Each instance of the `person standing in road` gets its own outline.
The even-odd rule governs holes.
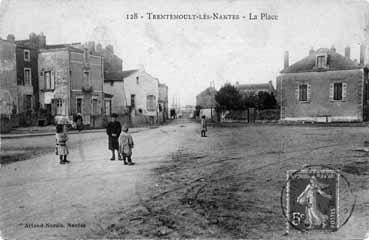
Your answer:
[[[121,157],[119,154],[119,137],[121,133],[121,125],[119,121],[117,119],[117,114],[113,113],[111,116],[111,123],[110,121],[107,127],[106,132],[108,136],[108,146],[112,153],[112,156],[110,160],[115,160],[115,150],[116,150],[118,154],[118,158],[121,159]]]
[[[206,137],[207,127],[206,117],[203,115],[201,121],[201,137]]]
[[[124,125],[122,134],[120,135],[119,142],[119,152],[123,158],[124,164],[127,165],[132,165],[134,164],[131,159],[132,153],[132,149],[134,146],[133,138],[132,137],[128,132],[128,127],[125,126]]]
[[[57,124],[56,127],[56,155],[59,155],[60,160],[60,164],[63,164],[71,162],[67,160],[67,156],[69,152],[66,143],[68,139],[67,132],[67,126],[64,124]]]

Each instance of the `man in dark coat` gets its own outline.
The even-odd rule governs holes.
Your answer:
[[[113,113],[111,116],[111,122],[109,122],[106,132],[108,136],[109,148],[112,152],[112,158],[109,160],[115,160],[115,150],[117,150],[118,156],[120,159],[119,150],[119,138],[121,131],[121,125],[119,121],[117,121],[117,114]]]

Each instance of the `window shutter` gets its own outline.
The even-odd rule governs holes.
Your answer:
[[[309,83],[307,83],[307,101],[310,102],[311,100],[311,84]]]
[[[296,100],[299,101],[299,84],[298,85],[297,83],[295,92],[296,98]]]
[[[53,70],[50,74],[50,80],[51,78],[50,83],[50,88],[53,89],[54,89],[55,83],[55,73]]]
[[[342,85],[342,100],[345,101],[347,96],[347,83],[343,82]]]
[[[329,100],[332,101],[333,101],[334,91],[334,83],[330,83],[329,96]]]

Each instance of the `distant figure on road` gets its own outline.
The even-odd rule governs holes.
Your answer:
[[[203,115],[201,121],[201,137],[206,137],[207,127],[206,117]]]
[[[63,164],[71,162],[67,160],[67,156],[69,152],[67,147],[66,143],[68,139],[67,132],[66,134],[67,128],[65,124],[57,124],[56,127],[56,155],[59,155],[60,160],[60,164]]]
[[[124,164],[127,165],[132,165],[134,164],[131,159],[132,153],[132,149],[134,146],[134,144],[132,136],[129,134],[128,133],[128,127],[124,126],[123,129],[123,131],[120,136],[119,141],[119,152],[123,158]]]
[[[106,132],[108,136],[108,147],[110,151],[111,149],[112,155],[112,156],[110,160],[115,160],[115,150],[117,150],[119,159],[121,158],[119,154],[119,137],[121,133],[121,125],[119,121],[117,121],[117,114],[113,113],[111,116],[111,123],[110,121],[107,127]]]

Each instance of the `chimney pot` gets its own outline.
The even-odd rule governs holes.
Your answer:
[[[360,65],[364,65],[365,53],[365,48],[366,48],[364,44],[361,44],[360,47]]]
[[[288,68],[289,66],[289,52],[287,51],[285,51],[284,56],[284,69]]]
[[[345,49],[345,57],[349,59],[350,59],[350,48],[348,45]]]

